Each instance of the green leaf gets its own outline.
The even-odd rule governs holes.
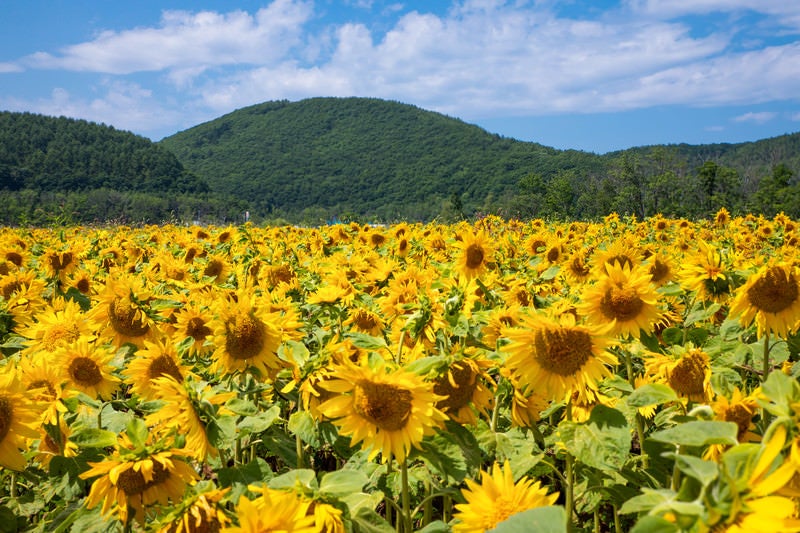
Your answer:
[[[420,445],[420,450],[412,450],[411,457],[418,456],[435,472],[446,480],[454,480],[458,483],[465,478],[467,473],[466,461],[460,447],[446,436],[446,434],[440,432],[432,436],[424,438]]]
[[[442,365],[446,360],[447,358],[443,356],[431,356],[418,359],[406,365],[406,370],[423,376]]]
[[[549,281],[554,279],[558,274],[560,270],[560,265],[553,265],[548,268],[540,274],[539,279],[545,281]]]
[[[224,448],[232,443],[236,437],[236,418],[232,416],[223,416],[209,422],[206,428],[206,432],[209,440],[216,448]]]
[[[561,422],[558,427],[559,440],[565,443],[568,452],[581,462],[591,467],[607,471],[617,471],[622,467],[628,458],[631,442],[631,430],[624,415],[619,411],[601,404],[594,407],[589,419],[584,423]]]
[[[295,469],[279,476],[273,477],[268,483],[269,487],[275,489],[294,489],[298,486],[311,491],[316,491],[318,488],[318,483],[316,477],[316,473],[310,469]]]
[[[290,415],[288,423],[288,428],[290,432],[300,437],[303,442],[315,448],[320,446],[320,442],[316,426],[316,422],[310,412],[306,411],[296,411]]]
[[[90,298],[82,293],[75,287],[70,287],[64,295],[65,299],[68,300],[75,301],[80,307],[82,311],[87,312],[91,307],[91,302]]]
[[[385,349],[387,345],[384,339],[363,333],[355,332],[349,332],[346,337],[351,340],[355,346],[369,350],[376,350]]]
[[[679,328],[675,327],[667,327],[662,333],[662,339],[666,344],[671,345],[679,345],[683,343],[683,330]]]
[[[450,533],[451,529],[446,523],[440,520],[437,520],[430,523],[416,533]]]
[[[637,388],[627,399],[628,405],[635,407],[644,407],[654,405],[658,405],[678,400],[677,395],[673,389],[666,385],[655,383],[650,383]]]
[[[114,447],[117,443],[117,434],[113,432],[96,428],[84,428],[73,432],[68,439],[83,448],[97,448]]]
[[[245,488],[251,484],[259,482],[264,482],[273,477],[272,471],[268,464],[262,458],[257,458],[247,464],[229,468],[222,468],[217,471],[218,481],[221,487],[230,487],[236,484],[242,485]]]
[[[685,474],[699,481],[705,487],[718,477],[718,464],[715,462],[703,460],[697,457],[677,454],[667,454],[676,460],[676,466]]]
[[[239,398],[232,398],[225,403],[225,407],[235,414],[243,416],[255,415],[258,411],[257,406],[250,400]]]
[[[734,445],[738,443],[737,439],[738,425],[732,422],[714,421],[689,421],[652,434],[649,438],[656,441],[678,445],[693,446],[701,446],[712,444]]]
[[[630,531],[630,533],[677,533],[682,530],[677,525],[658,516],[645,516],[638,520],[634,527]]]
[[[762,386],[762,395],[771,403],[765,403],[763,400],[759,402],[772,414],[778,416],[791,416],[792,412],[792,405],[800,400],[800,386],[796,379],[786,375],[782,372],[772,372]]]
[[[238,429],[242,435],[255,434],[261,433],[271,427],[275,421],[280,417],[280,407],[277,405],[273,405],[269,410],[259,412],[256,416],[245,416],[238,424]]]
[[[706,321],[717,312],[721,308],[720,304],[715,303],[706,308],[697,309],[689,313],[684,322],[684,326],[689,326],[697,322],[701,322]]]
[[[514,514],[504,521],[496,525],[496,527],[490,531],[494,533],[529,533],[534,531],[538,533],[566,533],[566,516],[564,508],[560,506],[547,506],[545,507],[538,507]]]
[[[352,518],[353,522],[357,525],[359,532],[366,533],[395,533],[395,528],[387,522],[372,509],[361,507]]]
[[[619,510],[619,514],[627,514],[643,512],[647,512],[668,502],[675,498],[676,494],[674,491],[667,489],[654,489],[642,488],[642,494],[633,497],[623,503]]]
[[[369,479],[365,474],[357,470],[339,470],[324,474],[320,482],[319,490],[321,494],[334,497],[340,497],[349,494],[361,492],[362,488],[368,483]]]
[[[139,418],[133,418],[128,422],[126,429],[126,434],[129,439],[136,449],[144,449],[148,435],[148,430],[145,422]]]

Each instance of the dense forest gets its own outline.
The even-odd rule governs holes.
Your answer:
[[[451,220],[495,214],[508,218],[596,219],[610,213],[696,218],[709,216],[725,205],[732,213],[755,212],[771,216],[781,211],[793,217],[800,217],[800,133],[749,143],[636,147],[604,155],[553,148],[494,135],[462,121],[402,103],[366,98],[313,98],[297,102],[277,101],[247,107],[176,134],[157,143],[124,131],[83,121],[21,113],[0,113],[0,224],[51,224],[55,222],[237,222],[248,212],[253,222],[320,224],[330,220],[384,222],[403,220]]]

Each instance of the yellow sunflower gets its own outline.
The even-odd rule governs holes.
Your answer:
[[[91,343],[84,337],[74,343],[59,348],[53,353],[52,360],[60,362],[63,379],[67,382],[69,387],[82,392],[95,399],[109,400],[119,386],[120,379],[112,374],[114,368],[109,364],[116,354],[102,346],[97,346]]]
[[[400,368],[393,368],[378,362],[376,368],[347,364],[334,368],[336,378],[322,382],[319,386],[340,395],[328,400],[319,406],[319,412],[333,420],[342,435],[351,437],[353,445],[361,443],[363,449],[370,449],[369,460],[382,453],[382,461],[388,462],[393,455],[401,464],[405,460],[412,446],[418,447],[424,436],[433,434],[447,417],[434,406],[442,398],[433,393],[433,384],[424,381],[421,376]]]
[[[739,389],[735,387],[730,398],[724,395],[718,395],[714,401],[710,404],[716,420],[737,423],[737,442],[742,443],[760,440],[760,436],[754,432],[755,426],[753,419],[759,411],[757,401],[757,391],[745,396]],[[723,445],[711,445],[704,454],[705,459],[717,460],[727,447]]]
[[[101,338],[111,340],[118,347],[126,343],[132,343],[139,347],[143,345],[144,340],[152,338],[156,326],[150,315],[148,306],[152,296],[150,292],[145,286],[143,280],[132,275],[121,274],[108,276],[103,292],[99,296],[99,301],[88,314],[95,324]]]
[[[696,252],[684,259],[682,268],[678,272],[679,283],[687,290],[695,292],[698,298],[704,301],[711,301],[722,303],[729,298],[732,288],[729,271],[728,258],[720,250],[704,241],[700,241]]]
[[[41,353],[24,354],[19,359],[19,373],[22,385],[34,401],[40,403],[43,408],[42,413],[42,423],[55,425],[59,417],[59,413],[63,414],[68,411],[62,400],[74,395],[77,391],[65,389],[62,371],[58,363],[53,360],[51,354]]]
[[[651,377],[651,381],[666,384],[675,391],[677,395],[690,401],[707,403],[711,401],[713,394],[710,383],[711,377],[710,357],[702,349],[690,347],[686,350],[682,347],[675,347],[676,353],[672,354],[662,354],[652,353],[645,357],[645,367],[647,375]]]
[[[433,393],[444,398],[436,403],[436,407],[453,420],[461,424],[477,424],[476,412],[488,418],[488,410],[494,398],[493,391],[487,387],[487,383],[494,383],[486,370],[492,363],[487,360],[482,360],[474,356],[459,358],[448,365],[441,374],[434,379]]]
[[[19,328],[18,333],[27,339],[25,352],[41,351],[53,352],[57,347],[77,341],[81,336],[88,337],[93,333],[78,303],[72,300],[54,299],[50,306],[37,313],[35,322],[30,322],[26,326]]]
[[[378,337],[382,335],[385,327],[383,319],[378,311],[363,303],[357,303],[348,309],[348,317],[341,324],[352,327],[356,331]]]
[[[37,452],[34,458],[38,463],[44,467],[48,466],[52,458],[58,456],[69,458],[77,456],[79,451],[78,445],[69,440],[71,433],[71,427],[65,423],[63,419],[60,419],[57,425],[49,425],[40,429],[39,441],[36,450]]]
[[[246,371],[254,367],[265,378],[281,366],[276,353],[282,341],[279,331],[263,311],[256,303],[254,294],[240,293],[236,300],[230,299],[221,301],[217,307],[217,318],[208,325],[213,330],[213,342],[216,348],[212,355],[213,363],[212,370],[226,374]]]
[[[209,350],[206,342],[211,340],[213,333],[211,327],[214,316],[210,309],[205,303],[192,300],[184,304],[180,310],[175,313],[174,318],[174,323],[171,335],[176,342],[180,342],[188,338],[193,339],[188,346],[187,355],[190,357],[202,354]]]
[[[135,352],[132,360],[128,363],[125,372],[126,382],[130,384],[132,391],[145,399],[153,399],[155,392],[153,380],[164,375],[172,376],[176,381],[181,382],[189,370],[180,363],[175,347],[171,344],[160,341],[151,342],[146,340],[143,347]]]
[[[161,377],[153,378],[152,393],[154,397],[164,402],[160,408],[146,416],[146,422],[162,434],[174,431],[186,437],[186,453],[200,461],[204,461],[209,457],[217,457],[218,451],[209,440],[206,431],[206,425],[201,415],[204,410],[213,409],[212,415],[219,415],[227,412],[220,406],[236,395],[235,391],[224,393],[217,393],[205,382],[197,381],[190,375],[179,382],[171,375],[163,373]]]
[[[737,290],[730,311],[732,316],[740,316],[741,323],[746,326],[756,321],[759,337],[767,333],[774,333],[784,339],[800,326],[800,269],[785,262],[764,266],[759,272],[750,276],[745,284]]]
[[[229,526],[221,530],[222,533],[262,533],[266,532],[297,533],[319,533],[314,515],[308,513],[311,502],[292,492],[272,489],[265,487],[249,486],[250,491],[258,493],[257,497],[252,500],[245,496],[240,497],[235,512],[239,522],[239,526]]]
[[[19,450],[27,448],[25,439],[34,439],[40,437],[37,430],[40,426],[41,414],[39,407],[26,392],[15,371],[6,366],[0,374],[0,466],[13,470],[22,471],[26,466],[26,459]]]
[[[469,231],[464,232],[461,236],[461,240],[455,245],[460,251],[459,257],[455,261],[455,265],[456,271],[462,275],[467,280],[478,277],[488,269],[493,260],[494,250],[489,237],[485,231],[481,230],[476,233]]]
[[[639,338],[641,331],[652,332],[662,316],[658,306],[658,293],[650,281],[651,277],[643,267],[629,268],[616,262],[604,263],[606,275],[600,277],[596,283],[584,290],[582,303],[577,306],[578,311],[586,315],[589,323],[604,328],[607,334]]]
[[[491,471],[481,471],[481,483],[466,479],[467,488],[462,490],[462,495],[467,502],[455,505],[454,523],[452,527],[454,533],[482,533],[491,530],[514,514],[534,508],[553,505],[560,495],[556,492],[547,495],[548,487],[541,487],[541,482],[532,480],[525,476],[515,483],[510,465],[507,460],[503,467],[494,462]]]
[[[226,488],[222,489],[210,488],[210,484],[201,482],[193,486],[191,492],[186,495],[171,512],[159,521],[158,533],[200,533],[204,532],[213,533],[218,532],[229,524],[231,520],[225,512],[225,504],[220,501],[226,496],[230,489]]]
[[[132,518],[144,524],[147,511],[155,506],[167,506],[171,501],[176,503],[182,500],[186,486],[195,482],[198,478],[197,473],[182,459],[179,450],[166,450],[152,453],[143,457],[135,457],[118,451],[101,462],[89,462],[91,468],[79,475],[83,479],[97,478],[92,482],[90,491],[85,504],[90,510],[102,502],[102,514],[113,514],[126,524],[129,519],[129,509],[135,511]]]
[[[606,349],[612,341],[599,334],[595,328],[575,324],[573,315],[564,314],[560,323],[542,315],[529,315],[522,318],[520,327],[510,328],[506,331],[506,336],[511,342],[501,349],[509,355],[505,362],[505,366],[522,387],[530,386],[549,399],[559,400],[576,390],[587,388],[595,389],[599,381],[612,375],[609,366],[618,364],[616,357]]]

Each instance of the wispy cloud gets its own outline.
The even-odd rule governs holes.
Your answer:
[[[758,124],[762,124],[774,119],[778,114],[774,112],[749,112],[744,114],[734,117],[733,121],[738,122],[752,122]]]

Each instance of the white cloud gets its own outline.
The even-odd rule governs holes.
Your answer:
[[[758,124],[763,124],[773,119],[778,115],[774,112],[749,112],[733,118],[733,121],[738,122],[752,122]]]
[[[307,2],[288,0],[276,0],[253,15],[240,11],[223,14],[207,11],[192,14],[185,11],[164,11],[159,28],[137,28],[120,32],[106,31],[99,34],[94,40],[66,47],[57,56],[43,51],[33,54],[25,60],[31,67],[120,74],[171,69],[184,70],[190,68],[237,64],[267,64],[284,57],[290,49],[300,43],[302,24],[311,16],[311,5]]]
[[[5,73],[9,73],[22,72],[23,70],[18,64],[6,62],[0,62],[0,74]]]

